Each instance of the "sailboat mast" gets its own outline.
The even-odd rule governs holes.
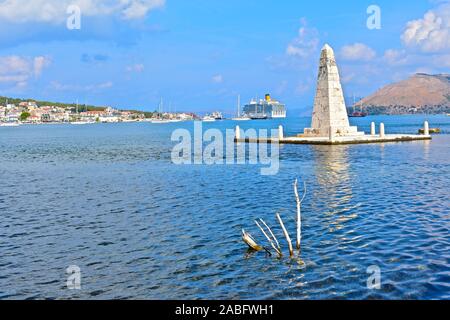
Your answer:
[[[238,95],[237,109],[238,113],[237,116],[239,117],[241,116],[240,107],[240,95]]]

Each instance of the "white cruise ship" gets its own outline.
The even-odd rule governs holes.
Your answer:
[[[285,105],[276,100],[273,100],[270,95],[271,94],[266,94],[265,99],[261,99],[257,101],[253,99],[250,103],[244,106],[244,110],[243,115],[251,119],[267,119],[286,118],[286,109]]]

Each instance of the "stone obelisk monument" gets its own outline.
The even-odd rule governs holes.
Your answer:
[[[327,43],[323,48],[321,54],[317,86],[317,90],[314,103],[314,109],[312,117],[312,127],[305,129],[304,136],[319,137],[334,137],[360,135],[364,133],[358,133],[357,127],[351,127],[349,121],[342,88],[341,86],[339,73],[333,50]]]

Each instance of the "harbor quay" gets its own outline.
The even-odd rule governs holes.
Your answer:
[[[422,135],[398,134],[384,134],[382,133],[378,134],[374,133],[369,135],[366,134],[357,136],[341,136],[319,137],[307,137],[300,134],[294,137],[285,137],[283,125],[278,127],[277,134],[270,137],[250,137],[245,134],[238,125],[235,130],[235,143],[251,143],[288,144],[321,145],[338,145],[361,144],[379,143],[400,142],[427,140],[432,140],[429,130],[425,129],[425,133]],[[428,122],[425,122],[424,127],[428,127]],[[380,127],[383,127],[384,123],[380,123]],[[375,127],[374,121],[371,126]]]

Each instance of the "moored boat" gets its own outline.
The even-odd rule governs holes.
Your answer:
[[[72,121],[74,122],[70,122],[70,124],[75,125],[81,125],[92,124],[95,122],[81,121]]]
[[[441,129],[439,128],[430,128],[429,131],[430,134],[439,134],[441,133]],[[422,128],[418,130],[419,134],[423,134],[425,133],[425,129],[423,128]]]
[[[163,124],[170,123],[171,121],[167,119],[155,119],[157,120],[152,120],[151,123],[156,124]]]
[[[356,111],[352,113],[347,116],[355,118],[360,117],[367,117],[367,113],[362,112],[358,111]]]
[[[202,120],[204,122],[215,122],[216,120],[217,119],[209,115],[207,115],[203,117]]]
[[[233,121],[247,121],[252,120],[249,117],[241,115],[240,108],[241,110],[240,99],[240,95],[238,95],[237,106],[237,117],[230,119]]]

